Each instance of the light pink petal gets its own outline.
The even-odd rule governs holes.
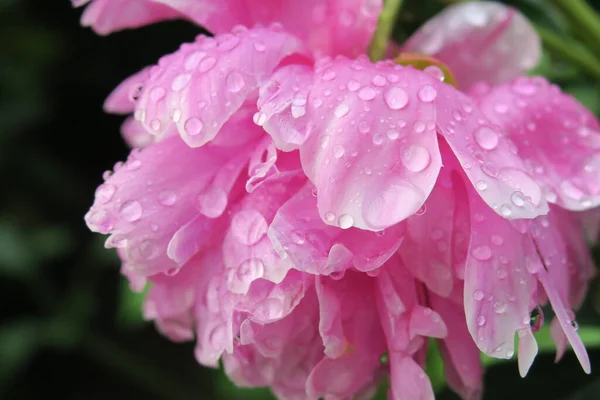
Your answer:
[[[412,310],[410,317],[409,326],[410,336],[413,337],[417,335],[438,338],[444,338],[447,336],[448,332],[446,325],[438,313],[430,308],[417,305]]]
[[[352,226],[362,229],[379,231],[398,223],[414,213],[421,207],[434,185],[441,165],[435,126],[435,82],[429,75],[413,69],[386,63],[373,64],[363,57],[353,61],[342,58],[329,62],[321,62],[315,84],[308,99],[307,114],[312,123],[307,128],[312,132],[300,149],[303,165],[306,173],[317,188],[319,213],[326,224],[346,228]]]
[[[390,392],[389,399],[396,400],[414,399],[415,400],[434,400],[435,396],[429,379],[420,365],[411,357],[405,356],[399,353],[392,353],[390,356],[390,363],[391,367],[390,378],[391,387]]]
[[[513,228],[509,221],[497,215],[484,204],[476,194],[472,193],[470,199],[472,217],[471,226],[471,236],[465,274],[464,303],[469,331],[480,350],[490,356],[497,358],[511,358],[514,354],[514,337],[516,332],[523,330],[530,330],[530,305],[535,303],[536,280],[532,274],[543,268],[532,241],[527,233],[522,233]]]
[[[518,348],[518,366],[521,377],[525,377],[527,374],[538,352],[538,348],[537,343],[533,335],[531,330],[521,330],[517,332],[519,337]]]
[[[228,32],[232,27],[239,24],[249,26],[257,24],[281,23],[286,30],[299,37],[309,45],[310,49],[318,55],[329,55],[340,54],[348,56],[355,56],[365,53],[375,28],[382,5],[382,0],[311,0],[300,2],[293,0],[221,0],[217,2],[206,0],[154,0],[180,11],[184,15],[216,34]]]
[[[183,139],[192,147],[198,147],[214,139],[225,122],[236,113],[248,98],[254,94],[259,85],[266,81],[275,68],[285,57],[305,52],[299,40],[279,28],[274,26],[269,28],[258,27],[251,30],[241,27],[236,28],[230,33],[219,35],[214,38],[199,36],[195,42],[182,45],[178,52],[162,57],[157,66],[150,69],[150,77],[137,105],[136,116],[144,125],[149,132],[159,136],[163,135],[170,125],[175,124]],[[244,135],[244,131],[237,134]]]
[[[94,204],[86,216],[87,225],[94,231],[112,235],[107,241],[107,247],[122,248],[129,268],[141,274],[152,274],[166,271],[179,265],[167,257],[167,246],[177,231],[198,216],[198,197],[203,191],[208,190],[215,175],[224,164],[238,153],[239,149],[221,149],[215,148],[191,149],[177,137],[172,137],[160,143],[154,144],[143,150],[134,150],[125,164],[116,164],[114,174],[105,174],[106,180],[97,190]],[[208,245],[214,235],[209,235],[206,239]],[[223,200],[227,203],[227,191]]]
[[[561,327],[560,322],[557,318],[553,318],[553,319],[550,325],[550,331],[551,337],[554,342],[556,346],[557,351],[556,353],[555,362],[557,362],[562,358],[566,351],[568,343],[567,337],[565,333]]]
[[[480,109],[485,113],[486,117],[506,130],[517,147],[520,157],[524,159],[530,173],[543,184],[546,200],[571,210],[583,210],[598,206],[600,201],[600,126],[595,116],[571,96],[561,93],[559,88],[551,84],[542,78],[527,78],[523,77],[505,85],[493,88],[488,94],[478,99]]]
[[[314,73],[312,66],[302,65],[288,65],[277,70],[268,82],[260,88],[260,94],[258,102],[259,111],[254,116],[255,123],[263,127],[271,136],[275,144],[280,150],[287,151],[295,150],[306,141],[309,133],[307,126],[309,122],[306,108],[308,96],[312,88]]]
[[[306,180],[303,175],[297,174],[286,179],[272,180],[261,186],[251,194],[247,194],[231,211],[231,223],[223,243],[223,255],[228,277],[228,286],[231,292],[245,294],[254,280],[263,278],[279,284],[292,265],[289,261],[281,258],[267,236],[269,226],[279,208],[283,204],[305,185]]]
[[[449,85],[439,85],[438,127],[460,162],[467,176],[485,202],[499,214],[508,219],[531,218],[548,213],[548,206],[538,182],[529,174],[522,160],[517,155],[517,149],[501,129],[488,120],[474,104],[472,100]]]
[[[561,327],[573,349],[583,369],[587,374],[591,373],[591,367],[589,358],[584,345],[574,327],[576,323],[573,319],[573,314],[566,304],[563,303],[555,289],[553,284],[550,280],[547,272],[543,268],[538,274],[538,279],[543,286],[546,293]]]
[[[541,44],[536,32],[523,15],[515,9],[496,2],[466,2],[447,7],[439,14],[431,19],[416,32],[403,46],[402,51],[426,54],[439,59],[449,67],[462,89],[469,89],[475,82],[483,81],[493,84],[501,83],[522,75],[528,70],[536,66],[539,61],[541,53]]]
[[[452,242],[455,235],[454,226],[455,208],[461,206],[456,203],[454,194],[455,188],[451,178],[452,169],[445,165],[442,169],[434,188],[424,205],[424,212],[409,217],[406,222],[406,235],[399,252],[406,266],[413,275],[422,282],[432,291],[442,296],[448,296],[452,293],[453,283],[453,277]]]
[[[375,299],[374,288],[374,280],[364,274],[349,272],[339,281],[324,277],[318,277],[316,286],[320,307],[320,321],[319,328],[325,347],[326,356],[312,370],[307,383],[307,391],[310,398],[326,397],[339,398],[351,398],[357,393],[375,384],[379,365],[379,360],[385,349],[384,335],[378,322],[378,314],[373,312],[372,306]]]
[[[93,28],[95,32],[101,35],[105,35],[115,31],[131,28],[135,28],[155,22],[177,18],[181,15],[172,8],[151,0],[93,0],[85,9],[81,18],[81,24],[84,26],[89,26]],[[75,6],[87,3],[80,0],[71,0]]]
[[[290,259],[296,269],[313,274],[329,275],[339,273],[353,267],[361,271],[371,271],[379,267],[396,252],[402,241],[404,227],[400,224],[378,233],[356,229],[343,229],[325,225],[317,213],[317,201],[312,185],[308,184],[279,209],[269,228],[268,235],[276,249]]]
[[[224,354],[223,362],[226,373],[237,385],[246,387],[271,386],[276,394],[283,398],[296,399],[306,399],[306,382],[310,372],[322,357],[322,347],[318,333],[318,308],[315,291],[311,288],[295,310],[287,317],[276,322],[262,325],[250,323],[246,331],[252,333],[251,341],[245,344],[236,344],[233,354]]]
[[[109,113],[122,114],[129,114],[133,112],[135,108],[135,102],[139,96],[140,96],[146,81],[149,77],[149,73],[150,67],[146,67],[129,77],[117,86],[106,99],[103,106],[105,111]]]
[[[144,148],[150,145],[155,142],[155,137],[149,134],[139,122],[132,117],[130,117],[125,120],[121,126],[121,132],[126,143],[129,147],[134,148]]]
[[[483,382],[483,370],[479,350],[473,341],[467,328],[463,306],[431,293],[430,296],[431,305],[442,317],[448,329],[448,335],[442,340],[438,341],[440,350],[444,363],[444,370],[446,378],[450,387],[465,399],[472,400],[481,398]]]

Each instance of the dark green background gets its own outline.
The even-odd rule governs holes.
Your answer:
[[[130,293],[118,271],[118,261],[112,252],[102,249],[103,238],[87,231],[83,219],[103,172],[129,153],[118,133],[123,118],[102,113],[102,100],[122,79],[146,65],[152,64],[163,54],[176,50],[181,42],[192,40],[200,29],[185,22],[170,22],[100,38],[77,24],[81,10],[72,10],[67,0],[0,0],[0,309],[0,399],[59,399],[126,399],[268,399],[268,391],[238,391],[228,384],[220,372],[200,367],[193,358],[193,344],[175,344],[159,336],[152,325],[140,320],[140,298]],[[558,399],[585,400],[600,399],[600,351],[600,333],[590,339],[593,375],[584,375],[571,353],[556,365],[550,352],[539,356],[526,380],[519,377],[515,362],[495,364],[485,373],[486,399]],[[581,68],[548,51],[539,71],[585,102],[597,114],[600,110],[600,83]],[[406,36],[442,6],[434,0],[407,0],[396,34],[399,39]],[[510,1],[525,11],[533,20],[562,36],[571,35],[544,1]],[[600,285],[593,283],[588,304],[577,317],[583,327],[600,326]],[[450,392],[442,390],[440,399],[455,399]],[[439,365],[432,364],[432,375]]]

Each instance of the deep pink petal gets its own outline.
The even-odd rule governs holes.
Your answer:
[[[440,97],[437,117],[438,127],[460,162],[467,176],[485,202],[503,217],[511,219],[520,218],[531,218],[548,213],[548,207],[539,184],[528,172],[521,158],[517,156],[517,148],[506,136],[504,132],[487,119],[470,98],[448,85],[439,85]]]
[[[307,382],[307,391],[310,398],[326,397],[337,398],[352,398],[354,394],[376,384],[379,360],[385,349],[384,337],[378,322],[378,314],[373,312],[372,306],[374,299],[374,280],[364,274],[349,272],[342,279],[337,281],[326,277],[319,277],[316,284],[320,307],[320,321],[319,328],[325,347],[325,356],[313,369]]]
[[[462,89],[468,89],[476,82],[483,81],[493,84],[501,83],[522,75],[528,70],[536,66],[542,53],[540,40],[532,26],[519,11],[496,2],[466,2],[446,7],[441,13],[431,19],[416,32],[403,46],[402,51],[421,53],[438,58],[448,66]]]
[[[505,85],[493,88],[489,93],[478,99],[479,107],[491,121],[503,128],[514,142],[530,173],[544,185],[544,193],[548,202],[554,203],[571,210],[583,210],[598,206],[600,202],[600,128],[596,117],[571,96],[561,93],[559,88],[551,84],[542,78],[527,78],[523,77]]]
[[[90,4],[85,9],[81,18],[81,24],[84,26],[89,26],[93,28],[95,32],[101,35],[105,35],[115,31],[131,28],[135,28],[156,22],[180,17],[180,13],[168,6],[164,5],[152,0],[92,0]],[[71,0],[74,5],[79,5],[87,3],[80,0]]]
[[[391,389],[388,398],[394,400],[403,400],[407,399],[424,400],[434,400],[435,397],[431,383],[421,366],[411,357],[403,355],[400,353],[391,353],[390,358],[391,370],[390,375]]]
[[[528,232],[522,233],[514,228],[509,221],[495,214],[480,199],[476,194],[472,193],[469,198],[472,216],[471,227],[471,236],[465,274],[464,303],[469,331],[480,350],[490,356],[498,358],[511,358],[514,354],[514,339],[516,331],[530,331],[530,316],[531,304],[535,304],[536,279],[532,274],[543,268]]]
[[[290,259],[296,269],[313,274],[329,275],[343,272],[349,268],[354,268],[360,271],[371,271],[379,267],[396,252],[402,241],[404,227],[400,224],[378,233],[356,229],[349,229],[345,230],[324,224],[317,212],[317,202],[312,184],[308,184],[291,199],[280,208],[271,225],[268,234],[275,248]]]
[[[163,135],[170,125],[175,124],[182,137],[189,146],[196,147],[201,146],[214,139],[225,122],[236,113],[248,98],[253,95],[260,84],[266,81],[277,65],[286,57],[304,51],[300,41],[293,36],[274,26],[269,28],[258,27],[251,30],[239,27],[230,33],[220,35],[213,38],[199,36],[195,42],[182,45],[179,51],[162,58],[157,65],[150,70],[150,77],[137,104],[136,116],[144,125],[148,131],[156,135]],[[238,132],[242,137],[246,132]]]
[[[387,228],[415,213],[422,205],[434,185],[441,163],[435,128],[435,81],[428,75],[413,69],[386,63],[373,64],[364,58],[352,61],[342,58],[329,62],[322,62],[318,69],[316,81],[308,99],[306,111],[311,124],[307,127],[310,136],[300,149],[305,172],[317,187],[319,212],[323,221],[329,225],[347,228],[351,226],[377,231]]]
[[[201,213],[202,209],[198,196],[202,196],[204,192],[217,190],[218,187],[212,187],[212,182],[219,170],[238,154],[239,149],[221,149],[213,147],[202,149],[190,149],[179,137],[174,136],[143,150],[134,150],[125,164],[117,164],[114,174],[106,176],[106,182],[97,189],[94,204],[86,216],[86,221],[91,230],[112,235],[107,241],[107,247],[122,248],[128,262],[128,266],[141,274],[151,274],[175,268],[186,262],[194,253],[188,254],[185,259],[179,260],[176,256],[174,260],[167,258],[167,247],[180,230]],[[198,248],[211,245],[214,235],[203,236],[203,241],[196,244]],[[197,226],[210,228],[213,223],[211,218],[205,217]],[[227,202],[227,194],[232,187],[219,188],[223,194],[223,210]],[[179,160],[174,165],[173,160]],[[188,233],[193,234],[195,230]]]
[[[448,327],[448,335],[438,342],[440,350],[444,363],[444,370],[446,378],[450,387],[465,399],[470,400],[479,399],[482,393],[483,377],[483,370],[479,350],[473,341],[467,328],[463,306],[433,294],[430,294],[431,305],[440,315]]]
[[[318,55],[329,55],[340,54],[348,56],[355,56],[365,53],[375,28],[382,5],[382,0],[309,0],[301,2],[294,0],[221,0],[217,2],[206,0],[153,0],[158,3],[162,3],[180,11],[182,14],[216,34],[228,32],[235,25],[253,26],[258,23],[262,24],[281,23],[286,30],[299,37]]]
[[[146,67],[123,81],[114,89],[104,102],[104,110],[109,113],[122,114],[129,114],[133,112],[135,108],[135,102],[140,94],[149,76],[150,67]]]

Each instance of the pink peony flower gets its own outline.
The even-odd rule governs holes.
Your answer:
[[[453,73],[460,88],[445,83],[443,71],[432,65],[423,71],[389,61],[372,63],[364,56],[382,5],[378,0],[295,1],[95,0],[84,10],[83,23],[102,33],[181,16],[208,28],[216,37],[201,36],[126,80],[106,100],[107,111],[133,115],[123,124],[123,135],[134,149],[128,160],[106,173],[86,221],[91,230],[110,235],[105,246],[117,248],[126,274],[135,289],[151,284],[143,314],[173,341],[196,340],[196,359],[205,366],[216,366],[221,357],[229,377],[239,386],[270,386],[281,399],[326,399],[369,398],[381,380],[389,376],[391,399],[431,399],[435,396],[424,369],[428,340],[438,340],[449,385],[465,399],[479,398],[482,388],[481,352],[496,358],[513,358],[516,334],[519,370],[524,377],[538,352],[534,334],[543,322],[540,306],[550,302],[556,316],[550,325],[560,358],[569,342],[586,372],[590,371],[589,359],[576,330],[573,311],[581,305],[593,269],[584,238],[582,212],[600,204],[600,128],[594,116],[572,98],[542,78],[522,76],[539,61],[539,39],[521,14],[498,3],[476,2],[452,6],[426,24],[404,46],[403,51],[427,54],[444,62]]]

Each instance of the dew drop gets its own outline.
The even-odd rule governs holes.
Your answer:
[[[174,91],[180,91],[187,87],[190,82],[192,76],[188,73],[184,73],[179,75],[172,81],[171,88]]]
[[[359,98],[366,101],[369,101],[374,99],[377,93],[373,88],[369,86],[365,86],[359,90],[358,95]]]
[[[387,90],[384,94],[384,98],[385,102],[390,109],[395,110],[402,109],[407,106],[408,102],[408,95],[405,90],[399,87],[395,86]]]
[[[188,119],[187,119],[185,123],[184,124],[184,129],[186,133],[190,136],[196,136],[198,135],[202,132],[203,128],[203,124],[201,120],[197,118],[193,117]]]
[[[347,229],[353,226],[354,222],[354,220],[352,216],[347,214],[341,214],[338,220],[338,223],[339,227],[343,229]]]
[[[417,145],[411,145],[401,151],[401,160],[404,166],[409,170],[414,172],[418,172],[422,171],[430,164],[431,158],[429,152],[423,146]]]
[[[236,93],[240,91],[244,88],[245,84],[245,82],[242,76],[239,72],[233,72],[229,73],[226,79],[226,86],[229,92],[234,93]]]
[[[212,218],[216,218],[220,216],[226,208],[227,204],[227,195],[223,189],[215,187],[210,187],[205,191],[198,196],[198,208],[201,213],[207,217]]]
[[[336,107],[334,111],[334,115],[338,118],[342,118],[343,117],[349,113],[349,106],[343,102]]]
[[[113,185],[109,184],[103,184],[98,187],[95,192],[95,196],[96,200],[103,204],[107,203],[113,198],[115,193],[116,193],[117,187]]]
[[[170,190],[160,191],[158,199],[160,204],[167,206],[171,206],[176,203],[177,197],[176,193]]]
[[[429,85],[425,85],[419,90],[418,95],[419,99],[423,102],[426,103],[430,103],[434,101],[436,99],[437,95],[437,91],[434,87]]]
[[[485,316],[481,315],[477,317],[476,322],[479,327],[485,326],[486,320]]]
[[[334,145],[333,151],[334,157],[339,158],[343,157],[345,149],[344,148],[342,145],[336,145],[335,147]]]
[[[483,299],[484,295],[484,293],[480,290],[475,290],[473,294],[473,298],[477,301],[481,301]]]
[[[473,257],[481,261],[485,261],[490,259],[492,255],[492,252],[490,247],[486,245],[481,245],[476,247],[475,247],[472,252]]]
[[[495,130],[489,127],[485,126],[481,126],[475,133],[475,140],[479,146],[486,150],[490,150],[494,149],[498,145],[499,139],[498,135]]]
[[[120,209],[120,214],[123,219],[130,222],[134,222],[140,219],[142,215],[143,210],[141,205],[138,201],[132,200],[134,201],[128,201],[123,204]]]

